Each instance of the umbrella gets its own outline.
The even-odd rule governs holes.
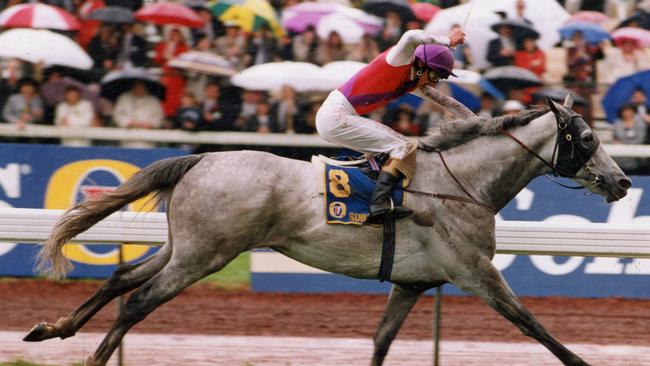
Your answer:
[[[82,26],[75,17],[61,8],[49,5],[36,3],[26,4],[15,5],[8,8],[0,13],[0,26],[7,28],[34,28],[64,30],[79,30]]]
[[[430,3],[425,3],[421,2],[419,3],[410,3],[410,6],[416,18],[422,21],[427,22],[431,21],[436,14],[441,8]]]
[[[190,71],[194,71],[211,75],[222,76],[232,76],[237,73],[237,72],[230,62],[220,56],[209,52],[193,51],[189,51],[178,56],[169,61],[167,65],[173,67]]]
[[[606,40],[610,39],[609,33],[599,25],[591,23],[583,22],[577,22],[573,23],[569,23],[558,30],[563,38],[568,39],[572,38],[575,32],[582,32],[585,38],[589,43],[596,44]]]
[[[146,72],[146,70],[139,68],[128,69],[115,71],[109,73],[102,78],[100,95],[105,98],[114,101],[124,92],[131,90],[135,81],[142,82],[147,88],[152,95],[160,99],[164,99],[166,89],[159,81],[157,78]]]
[[[542,80],[534,73],[526,69],[514,66],[503,66],[490,69],[483,76],[502,92],[507,92],[513,89],[520,89],[543,85]]]
[[[368,12],[382,17],[386,15],[386,13],[391,12],[397,13],[403,21],[407,21],[414,20],[415,16],[407,0],[368,0],[363,3],[363,9]]]
[[[301,33],[305,31],[308,26],[318,27],[324,17],[329,15],[336,14],[346,18],[352,21],[363,29],[365,33],[376,35],[383,27],[383,21],[382,19],[358,9],[334,3],[303,2],[285,9],[282,13],[282,24],[285,28],[294,32]]]
[[[454,69],[453,72],[457,77],[451,77],[445,81],[445,82],[457,85],[473,93],[478,96],[480,93],[485,92],[497,99],[505,99],[502,93],[491,83],[487,80],[479,73],[474,71],[461,69]]]
[[[169,24],[185,26],[196,28],[200,28],[204,25],[204,21],[199,17],[195,11],[188,7],[180,4],[168,2],[158,3],[145,6],[135,13],[135,17],[137,20],[150,22],[159,25],[164,25]]]
[[[102,8],[98,9],[92,12],[87,18],[88,19],[96,20],[106,24],[130,24],[134,22],[134,16],[132,11],[124,7],[112,6]]]
[[[637,8],[641,10],[641,11],[650,12],[650,0],[642,0],[637,6]]]
[[[627,39],[633,40],[639,43],[643,47],[650,47],[650,31],[644,29],[638,28],[626,27],[624,28],[620,28],[612,32],[612,38],[616,41]]]
[[[579,11],[571,16],[566,22],[565,24],[580,23],[590,23],[599,25],[603,23],[612,20],[608,16],[601,12],[595,11]]]
[[[507,26],[512,29],[512,33],[514,38],[532,38],[537,39],[541,36],[531,25],[523,21],[515,19],[505,19],[491,25],[491,29],[496,32],[498,32],[499,28],[503,26]]]
[[[240,25],[242,29],[248,32],[256,31],[261,26],[265,24],[269,26],[273,32],[278,37],[284,35],[284,31],[279,23],[277,14],[271,5],[266,0],[219,0],[210,8],[212,13],[223,22],[229,21],[233,21]]]
[[[608,90],[601,102],[606,114],[607,120],[613,122],[617,116],[618,110],[622,105],[630,102],[630,99],[636,89],[642,89],[646,95],[650,95],[650,70],[646,71],[642,71],[638,73],[618,79]]]
[[[587,104],[588,100],[568,89],[560,87],[544,87],[533,93],[533,97],[543,99],[547,97],[557,102],[563,103],[567,94],[571,94],[573,96],[575,104]]]
[[[650,13],[648,12],[640,11],[632,16],[622,21],[617,27],[637,27],[642,28],[648,30],[650,29]]]
[[[472,53],[474,62],[473,66],[479,69],[484,69],[491,65],[486,61],[487,43],[498,35],[488,30],[492,24],[500,20],[499,16],[493,12],[498,11],[504,11],[511,17],[515,16],[515,6],[516,0],[474,0],[475,5],[470,13],[471,2],[440,10],[429,24],[425,27],[426,31],[435,34],[447,34],[453,24],[465,24],[465,19],[469,16],[464,31],[467,35],[466,39]],[[540,33],[540,37],[537,41],[537,45],[543,50],[553,47],[560,39],[559,29],[570,17],[566,10],[555,0],[526,1],[526,16],[533,24],[534,29]]]
[[[305,79],[318,76],[320,69],[317,65],[309,63],[285,61],[283,62],[274,62],[261,64],[250,67],[238,73],[231,78],[231,83],[242,88],[250,90],[277,90],[286,84],[298,91],[308,91],[310,87],[307,83]]]
[[[90,89],[86,84],[64,75],[61,79],[54,81],[49,81],[42,84],[40,88],[40,92],[45,102],[49,105],[55,105],[63,101],[66,88],[71,87],[79,88],[82,98],[88,100],[99,110],[99,98],[98,91]]]
[[[331,14],[322,18],[316,29],[317,35],[322,39],[327,39],[332,32],[338,33],[341,37],[344,43],[349,44],[356,44],[360,42],[365,33],[363,28],[353,21],[339,14]]]
[[[488,41],[496,36],[493,32],[489,31],[490,25],[500,20],[499,16],[493,12],[477,6],[472,11],[464,30],[466,34],[466,42],[470,47],[474,62],[474,66],[478,68],[484,68],[489,66],[486,60],[486,54]],[[448,34],[453,24],[462,24],[467,16],[470,8],[469,3],[440,10],[433,19],[424,29],[431,34]]]
[[[93,66],[93,61],[88,55],[79,45],[69,38],[59,34],[47,30],[25,29],[11,29],[0,34],[0,57],[17,58],[30,62],[35,63],[43,62],[44,65],[58,65],[81,69],[89,69]]]

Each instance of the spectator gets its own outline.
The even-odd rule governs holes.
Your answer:
[[[394,116],[392,121],[389,121],[389,125],[396,131],[406,136],[416,136],[420,135],[420,131],[419,127],[415,122],[415,113],[410,106],[406,105],[402,105],[395,111]]]
[[[260,100],[265,99],[261,93],[254,91],[244,90],[241,95],[242,101],[238,115],[238,117],[234,127],[237,129],[241,129],[245,127],[248,118],[256,114],[258,108],[258,104]]]
[[[78,15],[81,23],[81,27],[77,35],[77,41],[82,48],[86,49],[89,43],[98,31],[101,24],[99,21],[88,19],[88,16],[94,11],[106,6],[103,0],[84,0],[78,10]]]
[[[531,21],[525,17],[525,13],[526,5],[524,0],[517,0],[515,4],[515,10],[516,14],[514,18],[515,19],[526,23],[530,25],[532,25]]]
[[[295,132],[295,127],[299,114],[299,109],[296,102],[294,89],[286,85],[281,88],[279,101],[272,104],[271,111],[275,125],[273,128],[274,132],[286,132],[291,133]]]
[[[511,65],[514,63],[515,51],[515,41],[512,35],[512,30],[510,26],[506,25],[501,25],[498,29],[499,38],[491,40],[488,44],[487,59],[494,67]]]
[[[180,105],[180,99],[185,89],[186,80],[182,72],[167,65],[168,61],[188,50],[183,34],[179,28],[171,28],[166,39],[155,46],[155,63],[162,66],[163,73],[161,78],[161,82],[166,88],[165,98],[163,102],[163,109],[166,116],[171,117],[175,115],[176,111]]]
[[[212,77],[205,73],[193,71],[185,70],[185,74],[187,83],[186,90],[192,93],[197,100],[203,100],[205,97],[205,91]],[[202,52],[213,53],[211,49],[211,45],[208,38],[202,35],[197,41],[193,50]]]
[[[292,42],[292,46],[294,61],[317,63],[317,55],[319,44],[317,35],[314,26],[309,26],[304,32],[294,37]]]
[[[224,26],[222,22],[214,17],[209,9],[203,6],[193,8],[199,16],[204,22],[204,27],[197,29],[192,29],[192,38],[193,44],[197,44],[198,40],[204,37],[207,38],[209,43],[212,44],[216,38],[223,35],[224,31]]]
[[[495,104],[495,99],[490,94],[486,93],[482,93],[480,97],[480,108],[476,115],[488,117],[493,117],[497,115],[497,108]]]
[[[88,46],[88,53],[94,63],[94,68],[99,70],[103,74],[114,69],[120,46],[119,43],[118,36],[113,27],[109,25],[101,25],[96,35],[91,40]]]
[[[362,39],[360,43],[355,46],[348,55],[347,59],[360,62],[368,63],[374,59],[380,52],[377,43],[371,35],[365,34]]]
[[[256,109],[255,113],[251,116],[247,117],[245,124],[242,130],[249,132],[256,132],[260,133],[279,132],[275,129],[277,128],[277,120],[274,119],[270,112],[270,104],[265,100],[263,99],[256,103]]]
[[[123,32],[120,38],[120,48],[117,57],[117,64],[119,68],[144,67],[148,61],[147,50],[148,52],[146,40],[137,34],[136,25],[131,24],[123,25]]]
[[[385,16],[385,25],[379,36],[377,40],[378,46],[381,52],[385,51],[387,49],[397,43],[401,36],[404,30],[401,17],[397,13],[392,11],[388,11]]]
[[[646,144],[650,144],[650,112],[647,98],[644,91],[642,89],[638,89],[634,91],[630,101],[635,107],[637,116],[646,123],[646,140],[643,142]]]
[[[89,127],[98,125],[93,107],[89,101],[82,99],[81,94],[81,90],[75,86],[69,86],[65,89],[64,96],[64,101],[57,105],[55,114],[54,123],[56,126],[67,127]],[[65,138],[61,140],[63,145],[68,146],[90,146],[91,142],[87,139],[71,138]]]
[[[200,109],[202,116],[198,129],[202,130],[213,131],[228,130],[233,128],[232,123],[233,123],[232,118],[228,121],[228,114],[225,112],[220,100],[221,96],[221,91],[219,85],[215,83],[212,83],[207,86],[205,90],[205,98],[199,109]]]
[[[646,138],[646,124],[640,116],[636,112],[636,107],[632,104],[625,104],[619,110],[619,117],[614,123],[614,135],[615,141],[625,144],[643,144]],[[640,167],[642,161],[638,158],[618,158],[617,161],[623,170],[634,170]]]
[[[246,57],[247,61],[245,65],[250,66],[270,62],[274,60],[278,51],[278,47],[273,34],[269,26],[265,24],[259,27],[261,28],[253,33],[252,38],[248,42],[246,46]]]
[[[583,32],[577,31],[572,36],[571,41],[567,44],[568,48],[567,55],[567,66],[568,72],[564,79],[570,84],[575,85],[589,85],[593,88],[595,84],[596,66],[595,61],[603,58],[603,53],[599,46],[588,43],[584,37]]]
[[[502,115],[515,115],[525,110],[525,106],[520,102],[516,100],[508,100],[503,104],[502,109]]]
[[[345,60],[347,56],[347,51],[345,47],[344,43],[341,37],[337,32],[333,31],[328,36],[327,40],[321,43],[318,49],[317,60],[319,64],[323,65],[329,63],[329,62]]]
[[[603,78],[602,82],[613,83],[619,78],[630,75],[642,70],[650,69],[650,50],[647,48],[641,48],[638,41],[633,39],[627,39],[623,38],[615,42],[619,48],[609,47],[604,50],[603,70],[602,71]]]
[[[2,70],[0,82],[0,108],[4,107],[9,97],[13,94],[18,92],[19,81],[22,79],[23,75],[22,66],[22,62],[17,59],[11,59],[6,62],[5,68]]]
[[[224,57],[234,65],[239,70],[240,70],[246,67],[245,59],[243,51],[246,45],[246,38],[237,22],[230,21],[224,22],[225,30],[225,35],[217,38],[215,42],[215,49],[216,53]]]
[[[189,131],[194,131],[198,129],[201,118],[201,111],[197,104],[195,96],[191,93],[185,92],[181,98],[181,105],[176,114],[174,121],[174,128]]]
[[[276,57],[282,61],[294,61],[293,53],[292,40],[288,35],[283,35],[278,39],[277,44],[277,53]]]
[[[295,132],[303,134],[312,134],[316,133],[316,124],[315,126],[316,115],[324,99],[322,96],[313,96],[306,103],[301,106],[300,118],[297,119],[298,122],[295,127]]]
[[[527,69],[531,71],[541,78],[546,70],[546,58],[544,52],[539,49],[534,38],[527,37],[522,40],[520,49],[515,52],[514,65],[520,67]]]
[[[28,124],[38,123],[42,121],[44,110],[43,103],[37,92],[37,83],[34,79],[25,78],[18,82],[18,93],[11,95],[8,99],[4,107],[2,112],[4,120],[10,123],[15,124],[17,128],[21,129],[25,128]]]
[[[149,93],[145,84],[140,81],[134,82],[132,90],[124,93],[119,96],[115,105],[113,116],[116,125],[122,128],[155,129],[161,127],[164,114],[160,101]],[[154,145],[149,143],[133,142],[123,142],[121,146],[134,147],[154,147]]]
[[[472,55],[471,53],[470,46],[466,43],[457,45],[452,51],[454,56],[454,68],[467,69],[471,67],[473,63]],[[455,24],[451,26],[451,31],[461,28],[459,24]]]

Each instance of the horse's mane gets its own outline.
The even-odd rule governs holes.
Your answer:
[[[429,129],[425,135],[418,140],[418,148],[428,151],[441,150],[445,150],[462,144],[481,136],[486,136],[499,134],[502,130],[506,130],[514,127],[526,125],[535,119],[549,112],[550,108],[545,108],[529,110],[516,115],[511,115],[496,117],[477,116],[464,119],[458,119],[442,122],[437,126]]]

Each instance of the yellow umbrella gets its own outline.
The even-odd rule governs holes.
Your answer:
[[[250,32],[254,31],[264,24],[268,25],[275,35],[277,37],[284,35],[285,33],[279,22],[277,14],[269,3],[264,0],[218,0],[209,7],[213,14],[223,22],[230,21],[236,22],[244,30]]]

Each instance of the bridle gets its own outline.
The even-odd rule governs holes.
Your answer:
[[[551,161],[546,160],[510,132],[505,129],[500,133],[512,139],[524,149],[539,160],[551,170],[553,177],[545,174],[550,180],[563,187],[571,189],[583,189],[583,186],[569,186],[558,181],[554,177],[561,177],[574,179],[578,178],[586,180],[593,187],[601,185],[603,182],[599,175],[594,172],[586,163],[592,158],[600,144],[596,136],[591,134],[591,138],[595,139],[595,143],[591,144],[584,140],[579,124],[575,120],[583,118],[580,114],[574,113],[569,116],[568,123],[555,114],[557,133],[556,139],[552,154]],[[576,174],[584,167],[589,177],[585,179]]]
[[[559,181],[553,177],[578,178],[587,181],[591,189],[602,185],[605,181],[586,164],[594,155],[600,144],[597,136],[590,134],[591,138],[595,139],[595,143],[585,142],[579,123],[575,120],[583,118],[579,114],[573,113],[567,118],[568,122],[560,118],[558,114],[554,113],[556,122],[557,134],[552,156],[550,161],[546,160],[531,148],[507,130],[501,130],[501,134],[510,138],[545,165],[551,169],[553,176],[545,174],[550,180],[563,187],[570,189],[584,189],[584,186],[569,186]],[[449,168],[440,150],[436,150],[445,168],[452,178],[461,189],[467,197],[417,191],[406,188],[407,192],[426,195],[445,200],[446,199],[475,204],[496,213],[495,209],[489,205],[478,200],[469,192]],[[580,177],[576,174],[584,168],[589,177]]]

